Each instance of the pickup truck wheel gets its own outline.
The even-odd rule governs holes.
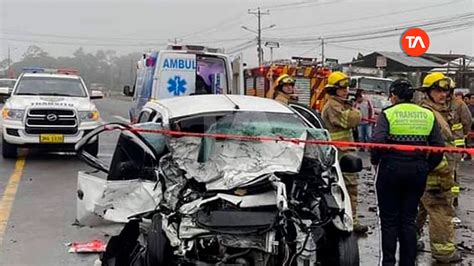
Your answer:
[[[86,145],[84,148],[84,150],[93,156],[96,157],[98,153],[99,149],[99,141],[97,138],[97,140],[91,143]]]
[[[4,138],[2,138],[2,154],[4,158],[16,158],[17,156],[17,149],[16,145],[6,142]]]

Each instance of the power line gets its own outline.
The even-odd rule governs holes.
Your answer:
[[[344,41],[349,38],[354,38],[358,39],[361,38],[372,37],[376,35],[381,34],[392,32],[392,34],[397,34],[402,31],[408,28],[415,27],[428,27],[425,29],[430,29],[430,26],[435,26],[445,24],[448,26],[451,24],[459,23],[463,23],[469,19],[474,19],[474,13],[466,13],[444,18],[411,24],[406,24],[389,27],[375,29],[368,31],[350,32],[332,35],[326,35],[324,38],[327,40],[338,40]],[[312,36],[308,37],[297,37],[275,38],[268,38],[268,40],[293,43],[296,42],[302,43],[311,42],[315,42],[320,40],[321,36]],[[460,22],[457,20],[461,20]]]
[[[304,56],[310,52],[319,48],[320,46],[321,48],[321,44],[320,44],[316,46],[312,46],[310,49],[306,50],[297,56]]]
[[[142,47],[161,46],[165,46],[169,44],[169,42],[136,42],[132,43],[116,42],[73,42],[57,40],[40,40],[29,38],[19,38],[3,36],[0,39],[0,40],[4,40],[16,42],[26,43],[49,44],[80,46],[86,47],[89,46],[100,46],[108,47],[106,46],[115,47]],[[210,43],[214,44],[219,43],[227,43],[244,40],[248,40],[248,37],[237,37],[239,38],[219,39],[206,39],[196,40],[192,42],[201,44],[205,44]]]
[[[261,7],[263,9],[269,9],[272,11],[292,10],[293,9],[305,8],[311,6],[321,6],[325,5],[338,4],[344,1],[342,0],[337,0],[330,2],[325,2],[321,3],[321,2],[317,0],[315,1],[304,1],[289,3],[281,4],[277,5],[273,5]]]
[[[254,45],[256,41],[256,39],[252,39],[252,40],[245,42],[229,48],[226,50],[230,53],[233,53],[244,50],[245,49]]]
[[[395,15],[399,15],[400,13],[404,13],[415,12],[421,10],[425,10],[429,8],[433,8],[443,6],[450,5],[454,3],[466,2],[465,1],[467,0],[458,1],[454,0],[447,3],[425,6],[417,8],[408,9],[391,12],[368,16],[350,19],[339,20],[327,22],[319,23],[319,21],[316,25],[312,26],[305,25],[301,26],[282,27],[277,30],[281,31],[293,29],[299,29],[304,28],[306,29],[319,28],[324,25],[338,25],[346,23],[352,23],[355,21],[361,21],[369,19],[377,18]]]
[[[169,39],[146,38],[144,37],[133,37],[135,38],[127,37],[119,37],[111,36],[107,37],[101,36],[80,36],[56,34],[44,33],[35,33],[30,31],[20,30],[7,29],[3,29],[1,34],[8,35],[18,36],[39,37],[44,37],[65,39],[80,40],[109,41],[111,40],[116,41],[137,41],[137,40],[153,42],[165,42]],[[239,13],[239,15],[232,18],[227,18],[223,21],[213,26],[199,31],[177,37],[179,39],[188,38],[194,36],[223,27],[227,27],[233,24],[238,24],[241,20],[235,20],[246,13]]]
[[[246,14],[247,13],[239,12],[237,15],[230,18],[227,18],[209,27],[207,27],[201,30],[191,32],[191,33],[180,36],[179,38],[187,38],[201,34],[212,31],[217,31],[217,29],[221,28],[226,28],[232,25],[237,24],[239,23]]]
[[[332,41],[334,43],[340,43],[357,41],[362,40],[369,40],[383,38],[396,36],[400,36],[400,31],[396,32],[390,33],[374,36],[366,36],[344,39]],[[432,32],[444,29],[451,29],[459,27],[464,27],[468,25],[473,25],[474,21],[469,21],[471,22],[463,22],[458,24],[452,25],[448,25],[436,27],[435,28],[425,29],[426,31],[431,32]]]
[[[353,45],[349,46],[333,43],[326,43],[327,45],[332,46],[339,48],[345,49],[345,50],[364,51],[370,52],[374,51],[378,51],[379,47],[376,48],[364,46],[358,46],[360,45],[355,46]],[[439,30],[435,32],[430,34],[430,36],[434,36],[442,34],[449,34],[461,31],[470,28],[470,26],[466,26],[455,29],[447,29]]]
[[[5,40],[9,41],[26,43],[45,44],[68,45],[77,46],[81,46],[88,47],[86,46],[107,47],[136,47],[159,46],[163,46],[168,44],[166,43],[156,43],[152,44],[150,43],[146,44],[142,43],[126,44],[120,43],[122,44],[110,43],[84,43],[55,41],[47,40],[42,40],[22,39],[6,37],[0,37],[0,40]]]
[[[82,36],[62,35],[56,34],[38,33],[34,33],[29,31],[19,30],[8,30],[3,29],[2,34],[9,35],[25,36],[34,37],[45,37],[56,38],[67,39],[90,40],[96,40],[103,41],[112,40],[121,41],[125,40],[134,41],[140,40],[149,41],[166,41],[166,39],[152,39],[137,37],[133,38],[115,37],[92,36]]]

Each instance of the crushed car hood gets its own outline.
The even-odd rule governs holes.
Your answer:
[[[173,160],[185,173],[186,179],[194,179],[199,182],[205,183],[208,190],[228,190],[247,185],[258,181],[262,178],[268,178],[268,174],[276,172],[294,173],[298,173],[303,159],[304,151],[304,144],[298,144],[286,142],[271,142],[245,141],[247,142],[233,140],[217,141],[214,139],[205,139],[190,137],[183,137],[171,139],[169,144]],[[209,147],[208,152],[209,155],[206,162],[199,162],[198,159],[203,151],[200,145],[205,145]],[[301,135],[300,139],[306,139],[306,131]]]

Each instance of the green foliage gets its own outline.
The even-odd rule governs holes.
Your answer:
[[[88,86],[94,83],[104,84],[106,90],[121,91],[124,85],[133,85],[135,74],[137,60],[141,57],[142,53],[135,53],[124,55],[118,55],[114,50],[99,50],[94,54],[86,52],[82,47],[76,50],[71,56],[59,57],[52,57],[40,47],[34,45],[29,47],[23,55],[21,60],[17,62],[12,62],[12,68],[15,74],[19,75],[25,67],[62,68],[73,68],[78,70]],[[6,69],[8,65],[8,59],[0,61],[0,69]]]

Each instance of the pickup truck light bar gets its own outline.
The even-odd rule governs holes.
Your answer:
[[[26,67],[28,68],[23,68],[23,73],[40,73],[57,74],[76,75],[80,74],[79,73],[79,71],[75,69],[68,68],[52,69],[36,67]]]

